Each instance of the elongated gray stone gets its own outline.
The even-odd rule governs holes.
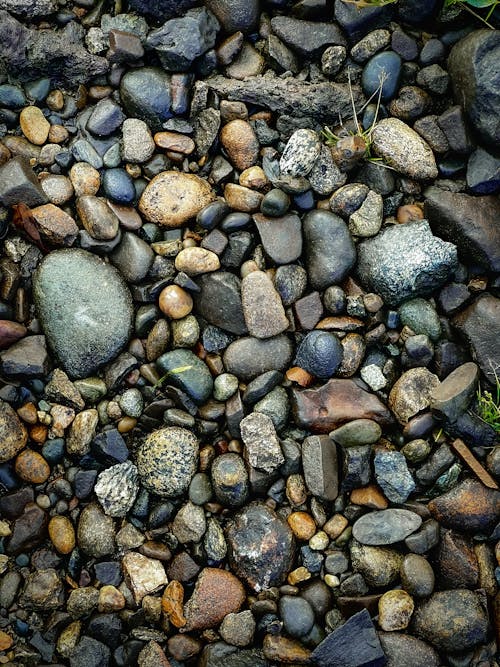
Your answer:
[[[338,496],[338,464],[336,446],[329,436],[325,435],[316,435],[305,438],[302,445],[302,461],[305,480],[308,490],[315,496],[323,500],[332,501]]]
[[[385,510],[370,512],[364,515],[357,520],[353,527],[353,535],[357,541],[365,545],[375,546],[390,545],[401,541],[416,531],[422,525],[422,518],[415,513],[408,510],[391,508]]]

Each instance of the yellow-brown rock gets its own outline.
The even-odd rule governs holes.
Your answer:
[[[69,518],[61,515],[56,515],[50,519],[48,527],[49,536],[51,541],[58,553],[65,555],[70,553],[75,548],[75,533],[74,528]]]
[[[249,122],[239,119],[228,122],[222,129],[220,135],[221,142],[225,149],[232,164],[239,170],[244,170],[254,165],[258,159],[259,143],[254,131]]]
[[[50,128],[50,124],[45,117],[40,109],[35,106],[28,106],[23,109],[20,114],[19,121],[22,131],[26,138],[32,143],[39,146],[42,145],[46,142]]]
[[[18,455],[15,464],[15,471],[18,476],[25,481],[34,484],[40,484],[46,481],[50,474],[50,467],[41,454],[31,449],[25,449],[20,453]]]

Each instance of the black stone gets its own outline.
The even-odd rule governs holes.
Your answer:
[[[201,276],[198,282],[201,293],[193,295],[197,312],[207,321],[211,324],[234,334],[241,335],[247,333],[242,307],[240,289],[241,282],[238,277],[231,273],[222,271]]]
[[[253,405],[265,396],[282,382],[283,378],[283,374],[280,371],[272,370],[258,376],[247,385],[242,397],[243,402],[250,405]]]
[[[171,111],[172,98],[170,87],[170,76],[161,69],[147,67],[129,71],[123,76],[120,86],[120,94],[122,102],[129,116],[138,118],[149,124],[154,131],[161,131],[163,123],[173,115]]]
[[[128,449],[122,436],[117,429],[110,429],[100,433],[95,437],[91,443],[91,450],[94,456],[100,461],[110,466],[115,464],[124,462],[128,459],[129,453]]]
[[[298,348],[295,359],[295,364],[320,379],[328,379],[334,374],[342,362],[343,350],[338,338],[333,334],[329,332],[315,330],[308,333],[301,342]]]
[[[187,10],[197,4],[197,0],[129,0],[130,6],[140,14],[150,16],[158,20],[166,20],[181,15]]]
[[[110,659],[110,650],[106,645],[90,637],[84,635],[80,640],[70,655],[70,667],[108,667]]]
[[[0,167],[0,202],[5,206],[10,206],[15,204],[22,203],[32,207],[47,203],[48,199],[47,196],[41,187],[35,174],[30,165],[28,158],[21,156],[16,156]]]
[[[122,624],[117,614],[111,614],[98,614],[91,618],[87,627],[87,631],[90,636],[106,645],[112,649],[115,649],[119,644],[121,640],[120,635],[122,628]]]

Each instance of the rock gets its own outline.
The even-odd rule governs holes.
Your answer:
[[[314,331],[308,332],[298,347],[294,363],[298,366],[319,379],[327,379],[333,376],[341,364],[343,352],[338,338],[332,333],[325,331]]]
[[[352,109],[350,95],[347,85],[328,82],[314,83],[301,82],[293,78],[268,78],[260,76],[251,76],[242,81],[226,78],[222,76],[215,76],[206,81],[209,87],[227,99],[248,102],[275,112],[279,115],[285,114],[300,117],[311,117],[322,123],[336,123],[339,119],[339,115],[344,118],[352,114]],[[352,89],[355,105],[360,103],[362,96],[359,87],[354,85]]]
[[[193,594],[184,608],[184,613],[187,623],[182,629],[183,632],[206,629],[218,626],[227,614],[238,612],[245,599],[245,592],[241,583],[234,575],[227,571],[213,568],[204,568],[198,577]]]
[[[8,348],[13,344],[17,342],[26,336],[27,330],[25,326],[10,320],[0,320],[0,349]]]
[[[262,413],[254,412],[246,417],[241,421],[240,426],[243,441],[245,446],[244,455],[249,466],[270,473],[274,472],[284,461],[279,441],[276,435],[274,426],[270,417]]]
[[[332,501],[336,499],[338,495],[339,478],[337,453],[335,445],[329,437],[325,435],[309,436],[305,438],[302,444],[302,464],[306,486],[311,494],[325,501]]]
[[[93,195],[84,195],[77,199],[76,206],[79,218],[85,228],[92,237],[98,240],[110,240],[115,238],[118,232],[119,226],[119,219],[107,205],[105,199],[92,196]]]
[[[293,133],[286,145],[280,160],[280,174],[294,177],[303,176],[307,176],[313,167],[320,154],[321,148],[321,142],[317,133],[313,130],[305,128],[297,130]]]
[[[234,646],[244,647],[252,643],[256,624],[252,613],[249,609],[238,613],[230,613],[226,615],[219,629],[222,638],[228,643]]]
[[[262,340],[251,337],[240,338],[229,345],[224,353],[223,360],[226,371],[235,375],[241,380],[248,381],[270,370],[284,371],[291,359],[293,349],[290,341],[284,334],[270,339]]]
[[[498,336],[500,317],[500,300],[486,293],[457,315],[452,322],[471,347],[481,370],[491,383],[496,383],[495,371],[492,365],[492,360],[497,358],[500,353]]]
[[[119,243],[109,255],[111,262],[120,272],[127,282],[137,283],[144,279],[148,273],[154,260],[154,253],[149,244],[132,232],[124,232]]]
[[[49,536],[51,541],[58,553],[65,555],[69,554],[74,549],[76,541],[74,528],[68,517],[57,515],[50,519],[48,527]]]
[[[220,135],[220,139],[222,144],[226,150],[230,160],[238,170],[242,171],[251,167],[257,162],[259,150],[259,142],[252,127],[248,121],[240,119],[235,119],[227,123],[222,129]]]
[[[31,206],[38,206],[46,203],[48,199],[40,184],[36,175],[32,169],[29,160],[23,156],[16,156],[0,167],[0,202],[5,206],[9,206],[21,203]]]
[[[441,418],[445,418],[451,422],[456,421],[460,415],[464,413],[470,403],[475,395],[479,378],[479,370],[476,364],[469,362],[460,366],[450,373],[432,392],[430,406],[434,414]]]
[[[140,15],[145,14],[153,17],[158,20],[166,20],[172,18],[177,15],[180,15],[192,7],[196,4],[196,0],[130,0],[130,4]]]
[[[475,479],[467,478],[446,493],[431,500],[428,506],[431,513],[443,526],[464,532],[489,534],[497,522],[500,509],[500,492],[486,487]]]
[[[358,386],[353,380],[345,379],[333,379],[317,389],[292,390],[291,401],[295,419],[300,426],[311,430],[317,433],[328,433],[344,422],[356,419],[371,419],[383,425],[391,423],[391,417],[388,410],[375,395],[368,392]]]
[[[300,218],[295,214],[286,214],[281,217],[274,217],[270,218],[260,213],[256,213],[253,217],[265,251],[272,261],[279,265],[288,264],[298,259],[302,253],[302,228]]]
[[[396,417],[401,424],[406,424],[410,419],[418,413],[426,409],[430,404],[432,393],[440,384],[438,377],[424,368],[414,368],[404,372],[394,385],[389,396],[389,406]]]
[[[101,558],[114,553],[116,548],[115,541],[115,532],[113,519],[105,515],[97,504],[91,503],[84,508],[81,513],[78,524],[77,535],[79,546],[85,554],[94,558]]]
[[[439,651],[455,653],[468,650],[485,642],[489,630],[488,619],[480,598],[474,591],[456,589],[458,590],[444,591],[435,593],[418,607],[413,618],[412,629],[417,636],[434,645]]]
[[[381,488],[388,500],[395,503],[404,503],[408,497],[415,489],[415,483],[408,469],[405,456],[401,452],[393,451],[380,450],[375,453],[374,462],[375,476],[377,483]]]
[[[362,86],[367,99],[376,93],[377,97],[381,86],[381,102],[387,102],[395,96],[398,90],[402,63],[400,56],[393,51],[384,51],[372,56],[364,67],[362,75]]]
[[[368,585],[378,588],[383,587],[387,587],[392,584],[398,579],[400,569],[403,559],[402,554],[395,550],[381,547],[362,545],[354,540],[350,544],[350,551],[352,568],[355,573],[360,573]]]
[[[191,542],[197,543],[201,541],[207,529],[207,525],[203,508],[189,501],[182,506],[176,515],[172,527],[173,534],[181,544],[185,544]]]
[[[243,278],[241,285],[241,294],[243,311],[247,328],[250,334],[260,339],[266,339],[278,335],[288,328],[289,324],[280,297],[268,275],[261,271],[253,271]]]
[[[149,32],[146,43],[146,47],[155,50],[163,68],[168,71],[180,72],[189,70],[194,60],[201,56],[215,45],[219,24],[213,14],[204,7],[189,9],[183,16],[166,21],[162,26]]]
[[[138,667],[170,667],[170,663],[163,650],[159,644],[156,641],[152,640],[141,650],[137,658]]]
[[[248,498],[249,488],[248,474],[243,459],[237,454],[230,452],[217,457],[212,464],[211,471],[211,477],[213,490],[218,501],[224,505],[231,507],[237,507],[242,505]]]
[[[41,454],[30,449],[25,449],[16,457],[15,468],[16,474],[23,480],[29,483],[36,484],[41,484],[45,482],[50,475],[50,467]]]
[[[41,110],[35,106],[27,106],[21,112],[19,118],[19,123],[22,131],[26,138],[32,143],[36,145],[42,145],[46,142],[49,132],[50,124],[46,119]]]
[[[256,593],[272,586],[279,586],[285,579],[292,566],[294,555],[294,542],[292,532],[286,523],[264,504],[256,502],[248,505],[237,514],[227,528],[227,539],[229,550],[229,560],[233,571],[251,587]]]
[[[215,253],[200,247],[192,247],[181,250],[175,259],[175,267],[177,271],[181,271],[185,273],[189,276],[194,276],[215,271],[220,268],[220,261]]]
[[[216,198],[207,182],[194,174],[186,174],[182,172],[166,171],[160,173],[151,180],[144,191],[139,201],[139,209],[149,222],[152,222],[172,228],[181,226],[191,218],[195,217],[201,209]]]
[[[168,383],[178,387],[189,395],[195,403],[202,404],[211,396],[213,389],[213,380],[207,365],[192,352],[189,350],[177,349],[160,356],[156,361],[157,366],[162,374],[167,374]]]
[[[73,377],[85,377],[116,356],[128,341],[132,325],[132,309],[130,295],[126,286],[116,270],[92,254],[81,250],[68,249],[55,251],[46,256],[39,266],[33,278],[33,293],[39,317],[49,344],[66,372]],[[96,284],[106,284],[106,290],[97,295],[95,289]]]
[[[482,195],[494,194],[498,192],[500,188],[500,159],[479,147],[471,154],[468,162],[466,178],[468,188],[475,194]]]
[[[293,17],[281,16],[276,16],[271,19],[271,27],[273,32],[284,42],[300,56],[309,58],[323,51],[327,46],[334,45],[345,46],[346,41],[338,27],[335,23],[299,20]]]
[[[377,633],[367,610],[363,609],[351,617],[331,633],[316,647],[311,656],[315,664],[319,667],[382,667],[386,661]]]
[[[422,334],[427,336],[433,341],[437,341],[441,335],[441,326],[437,312],[427,300],[419,298],[407,301],[400,306],[398,313],[402,324],[409,327],[417,335]]]
[[[140,119],[149,125],[153,131],[161,131],[162,123],[167,120],[173,115],[171,109],[172,99],[170,86],[171,80],[170,75],[158,68],[144,67],[128,71],[122,78],[120,84],[120,95],[122,103],[129,117]]]
[[[381,629],[387,631],[391,631],[402,630],[407,628],[414,610],[414,603],[410,595],[405,590],[392,590],[383,594],[379,601],[378,606],[379,614],[378,623]]]
[[[267,660],[261,665],[264,667],[269,664],[268,660],[273,662],[283,663],[302,664],[307,664],[310,659],[311,652],[300,642],[281,635],[267,634],[264,638],[263,643],[264,655]],[[262,663],[258,663],[259,667]],[[256,664],[254,661],[252,665]]]
[[[125,118],[125,116],[118,104],[109,98],[104,98],[97,103],[93,109],[86,123],[86,129],[98,137],[111,135],[114,132],[121,126]]]
[[[28,575],[25,586],[20,598],[21,606],[27,609],[48,610],[54,610],[61,606],[63,595],[63,585],[55,569],[49,568],[36,571]]]
[[[110,649],[104,644],[91,637],[86,636],[82,636],[70,654],[70,667],[108,667],[110,658]]]
[[[153,155],[155,148],[155,144],[147,123],[137,118],[126,118],[123,123],[122,132],[121,154],[124,161],[135,163],[143,163],[149,160]]]
[[[306,257],[307,269],[311,286],[315,289],[322,290],[331,285],[341,282],[352,268],[356,260],[356,251],[347,227],[341,218],[327,211],[315,210],[308,213],[303,220],[303,230],[306,247]]]
[[[417,180],[429,180],[437,177],[438,173],[433,152],[429,145],[414,130],[397,118],[388,118],[380,120],[376,125],[372,134],[373,140],[372,145],[374,153],[382,158],[385,163],[404,175]]]
[[[500,231],[496,222],[500,213],[500,204],[497,197],[489,196],[484,197],[470,196],[466,194],[446,191],[435,187],[430,187],[425,192],[425,214],[433,231],[441,237],[456,244],[460,257],[469,262],[472,259],[485,268],[494,272],[500,270]]]
[[[186,491],[197,468],[198,454],[198,440],[189,430],[178,427],[167,427],[155,431],[147,437],[137,451],[137,466],[140,479],[143,486],[153,493],[161,497],[176,497]]]
[[[49,371],[49,359],[46,346],[45,336],[39,335],[28,336],[11,345],[8,349],[0,353],[0,367],[4,376],[13,380],[19,380],[29,378],[35,379],[43,377]]]
[[[6,547],[6,555],[16,555],[25,551],[31,549],[41,543],[46,537],[47,521],[48,521],[46,513],[35,504],[28,502],[22,510],[21,507],[16,508],[16,518],[12,525],[12,532]]]
[[[185,318],[192,311],[193,305],[193,301],[191,296],[188,292],[177,285],[169,285],[161,291],[158,304],[161,311],[166,315],[173,320],[179,320]],[[166,335],[168,339],[168,333]]]
[[[0,4],[0,8],[7,10],[12,14],[26,17],[35,16],[41,16],[51,14],[57,10],[57,3],[52,0],[1,0]]]
[[[26,446],[28,438],[28,434],[24,425],[20,420],[15,412],[9,404],[0,399],[0,463],[11,460]]]
[[[98,475],[94,490],[98,499],[106,514],[113,517],[121,517],[125,516],[132,506],[139,490],[138,477],[138,472],[136,466],[128,461],[109,467]]]
[[[390,305],[397,305],[407,298],[428,294],[445,283],[457,266],[456,247],[432,235],[428,222],[421,220],[387,228],[374,238],[358,244],[358,273],[363,283],[380,296]]]
[[[378,635],[387,661],[385,667],[440,667],[441,661],[436,651],[429,645],[413,636],[394,632],[379,632]]]
[[[168,583],[167,577],[162,563],[158,560],[153,559],[136,552],[127,552],[123,558],[122,563],[123,570],[126,582],[133,594],[136,604],[140,604],[145,596],[156,592]]]
[[[381,228],[383,216],[383,201],[381,195],[371,190],[370,190],[360,208],[349,216],[349,230],[354,236],[365,237],[370,237],[376,235]]]
[[[315,619],[313,609],[306,599],[299,597],[295,597],[288,595],[283,595],[279,601],[279,607],[280,615],[283,621],[284,628],[287,633],[293,637],[299,638],[308,634],[312,628]]]
[[[409,535],[415,532],[420,527],[422,520],[420,516],[408,510],[391,508],[379,511],[371,512],[362,516],[354,523],[353,530],[353,535],[356,540],[362,544],[373,546],[384,546],[403,541]]]
[[[358,419],[346,423],[330,433],[330,437],[339,444],[344,447],[356,446],[372,444],[376,443],[380,438],[382,434],[382,429],[375,421],[368,419]]]
[[[244,318],[240,292],[241,288],[241,282],[238,277],[231,273],[223,271],[201,276],[198,282],[201,291],[194,295],[195,304],[199,314],[211,324],[238,335],[248,333]]]
[[[78,235],[78,226],[73,218],[58,207],[51,203],[33,208],[31,212],[36,221],[39,230],[42,236],[46,238],[51,243],[55,245],[72,246]]]
[[[320,153],[317,159],[308,175],[309,182],[313,190],[317,193],[324,196],[330,195],[334,191],[344,185],[347,179],[347,175],[341,171],[333,159],[332,152],[329,147],[323,144],[321,147]]]
[[[401,567],[401,579],[403,588],[413,596],[421,598],[430,596],[434,588],[435,578],[433,570],[428,561],[422,556],[410,552],[405,558]]]
[[[225,31],[230,34],[240,31],[244,33],[249,32],[257,25],[259,14],[259,0],[207,0],[207,7],[215,15],[222,25]]]
[[[455,44],[448,59],[448,67],[456,100],[462,104],[471,123],[485,145],[497,145],[500,140],[500,128],[497,120],[500,107],[500,96],[498,84],[498,70],[496,66],[500,52],[500,36],[497,31],[483,30],[476,30]]]

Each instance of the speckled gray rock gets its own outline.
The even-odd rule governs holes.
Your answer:
[[[33,293],[37,311],[49,344],[64,369],[70,377],[82,378],[91,374],[100,366],[114,358],[128,342],[132,327],[133,310],[130,293],[117,270],[94,255],[83,250],[65,249],[52,252],[43,259],[33,278]]]
[[[432,149],[414,130],[397,118],[387,118],[378,122],[373,131],[373,150],[387,165],[392,167],[402,174],[417,180],[426,180],[436,178],[438,171]]]
[[[116,548],[115,541],[115,531],[113,519],[105,515],[99,506],[95,503],[91,503],[84,508],[81,513],[79,519],[77,532],[78,544],[82,551],[89,556],[96,558],[100,558],[114,553]]]
[[[284,462],[284,458],[276,432],[272,421],[269,416],[262,413],[254,412],[243,419],[240,424],[242,438],[245,446],[244,453],[245,458],[249,466],[268,473],[272,473]]]
[[[365,237],[370,237],[376,235],[379,231],[382,224],[383,214],[383,201],[381,195],[371,190],[370,190],[360,208],[349,216],[349,230],[354,236]]]
[[[457,267],[457,252],[455,246],[432,235],[428,222],[422,220],[386,228],[374,238],[358,244],[358,273],[362,282],[374,292],[380,295],[388,305],[397,305],[407,298],[422,295],[426,295],[444,284]]]
[[[122,131],[122,138],[121,151],[122,159],[127,162],[138,163],[146,162],[153,155],[155,148],[155,144],[148,126],[144,121],[137,118],[128,118],[123,122]]]
[[[397,503],[404,503],[410,494],[415,488],[415,483],[407,465],[406,459],[402,452],[381,450],[375,453],[374,462],[375,476],[377,483],[383,491],[385,496],[392,502]]]
[[[288,141],[280,160],[280,172],[282,175],[297,176],[307,176],[313,167],[320,154],[321,148],[321,142],[319,136],[314,130],[304,128],[295,131]]]
[[[190,502],[186,502],[180,509],[175,516],[172,527],[172,531],[176,538],[183,544],[190,542],[199,542],[205,533],[206,529],[206,524],[205,513],[203,508]]]
[[[279,293],[275,289],[270,277],[264,271],[253,271],[243,278],[241,285],[241,294],[243,311],[247,328],[250,334],[260,339],[266,339],[278,335],[288,328],[289,324]]]
[[[138,472],[136,466],[129,460],[106,469],[99,474],[94,490],[98,499],[106,515],[114,517],[121,517],[125,516],[132,506],[134,502],[139,489],[138,476]]]
[[[429,645],[413,636],[394,632],[379,632],[379,637],[387,662],[385,667],[439,667],[442,663],[436,651]]]
[[[146,438],[137,451],[137,466],[140,479],[144,487],[151,492],[162,497],[175,497],[186,491],[192,478],[196,471],[198,458],[198,440],[191,432],[186,429],[178,427],[167,427],[153,432]]]
[[[415,513],[408,510],[391,508],[385,510],[370,512],[362,516],[354,523],[353,530],[353,535],[356,540],[362,544],[374,546],[384,546],[399,542],[403,540],[418,529],[422,523],[422,518]]]
[[[308,179],[314,191],[320,195],[324,196],[328,195],[345,184],[347,180],[347,174],[341,172],[336,163],[334,162],[330,148],[323,144],[321,147],[320,153],[311,170],[308,175]]]

